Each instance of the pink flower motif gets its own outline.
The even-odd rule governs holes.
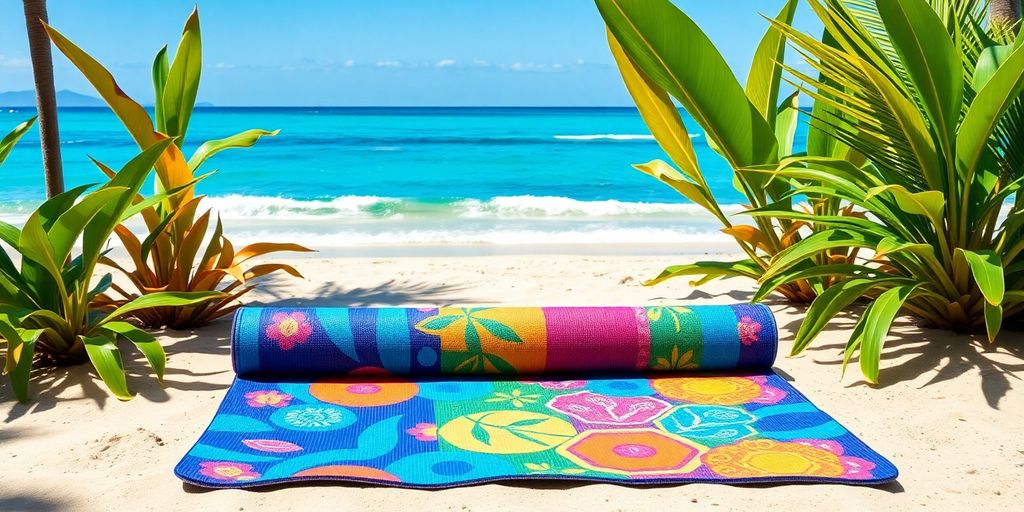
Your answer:
[[[563,381],[538,381],[534,383],[546,389],[553,390],[569,390],[583,388],[586,384],[587,380],[565,380]]]
[[[244,395],[249,406],[259,408],[268,406],[278,408],[287,406],[293,398],[292,396],[275,390],[260,390],[247,393]]]
[[[563,395],[554,398],[548,403],[548,407],[573,417],[583,422],[591,424],[620,425],[641,425],[649,423],[659,416],[671,407],[668,403],[661,400],[649,397],[615,397],[603,395],[587,391]]]
[[[769,404],[773,404],[777,403],[787,396],[787,392],[779,388],[767,384],[768,379],[764,376],[747,376],[746,378],[756,383],[760,386],[760,393],[757,397],[750,399],[750,403]]]
[[[277,342],[279,346],[282,350],[290,350],[297,344],[303,343],[307,342],[312,332],[311,326],[307,320],[306,315],[300,312],[286,313],[275,313],[272,317],[272,323],[266,327],[266,335],[271,339]]]
[[[406,430],[408,434],[413,436],[420,441],[437,441],[437,426],[433,423],[418,423],[414,426]]]
[[[204,475],[217,480],[232,481],[242,481],[253,480],[260,477],[260,474],[252,471],[253,467],[248,464],[233,462],[208,461],[200,463],[200,474]]]
[[[742,316],[738,324],[738,328],[739,338],[742,344],[746,346],[752,345],[759,340],[759,334],[762,329],[762,325],[754,320],[749,316]]]
[[[797,439],[792,442],[830,451],[838,456],[844,468],[843,477],[851,479],[865,480],[873,478],[871,471],[877,466],[872,462],[858,457],[848,456],[844,455],[844,449],[841,444],[831,440],[809,439]]]
[[[293,443],[278,440],[266,439],[248,439],[240,441],[246,446],[252,449],[265,452],[278,453],[285,453],[299,451],[303,450],[303,448]]]

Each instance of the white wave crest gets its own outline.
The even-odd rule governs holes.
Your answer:
[[[577,140],[581,141],[600,140],[614,140],[618,141],[633,140],[654,140],[654,136],[649,134],[583,134],[581,135],[555,135],[554,138],[561,140]],[[700,133],[688,133],[691,138],[701,137]]]

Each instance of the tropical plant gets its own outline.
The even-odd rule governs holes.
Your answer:
[[[719,277],[740,276],[756,280],[765,272],[773,258],[819,228],[812,223],[783,216],[758,216],[753,219],[754,225],[735,224],[717,202],[703,174],[687,130],[671,97],[676,99],[705,131],[707,142],[735,170],[776,163],[794,153],[794,140],[800,113],[796,92],[779,101],[786,42],[780,31],[771,26],[759,42],[744,90],[729,68],[728,64],[700,28],[668,0],[595,0],[608,28],[608,42],[624,81],[650,131],[678,169],[659,159],[633,167],[663,182],[716,217],[748,257],[734,262],[705,261],[668,267],[648,285],[678,276],[702,276],[694,285]],[[790,183],[764,174],[734,173],[734,186],[746,197],[750,208],[760,209],[773,204],[784,210],[793,210]],[[808,302],[832,283],[831,277],[810,275],[778,285],[775,290],[794,302]],[[808,136],[808,150],[823,156],[857,157],[823,130],[811,129]],[[849,215],[837,200],[812,200],[812,211],[826,215]],[[791,23],[799,1],[788,0],[775,18],[777,25]],[[821,256],[822,262],[846,263],[856,255],[837,250]]]
[[[149,233],[141,240],[124,225],[114,231],[128,251],[135,269],[129,270],[105,256],[101,262],[125,273],[137,292],[129,291],[115,284],[111,288],[123,298],[115,298],[105,293],[96,297],[100,303],[118,306],[139,296],[159,291],[190,291],[221,290],[226,294],[221,300],[177,307],[158,307],[134,310],[131,315],[150,327],[186,328],[203,325],[236,309],[240,297],[254,288],[250,280],[278,271],[301,277],[298,271],[286,264],[274,263],[247,266],[253,258],[276,251],[310,251],[298,244],[254,243],[237,250],[224,235],[221,221],[218,216],[212,234],[202,251],[213,216],[210,209],[199,215],[201,196],[195,196],[192,189],[196,172],[208,158],[223,150],[253,146],[261,137],[277,135],[277,131],[249,130],[221,139],[204,142],[186,161],[181,150],[195,103],[202,66],[201,38],[198,11],[194,10],[187,21],[176,52],[169,64],[166,46],[158,52],[153,64],[153,78],[155,93],[155,124],[143,107],[125,94],[102,65],[52,27],[46,27],[52,41],[84,75],[124,125],[139,147],[143,148],[167,137],[175,140],[156,163],[157,192],[185,187],[182,192],[140,210]]]
[[[28,130],[32,127],[36,120],[36,117],[33,117],[17,126],[9,133],[0,140],[0,165],[2,165],[15,145]]]
[[[51,47],[43,26],[48,20],[46,0],[22,0],[36,95],[44,179],[48,198],[52,197],[64,191],[64,185],[58,124],[56,95],[54,86]]]
[[[19,269],[5,251],[0,251],[0,333],[6,344],[4,374],[9,375],[13,390],[18,400],[27,401],[30,375],[34,361],[52,365],[76,364],[89,360],[107,387],[120,399],[131,399],[117,342],[120,337],[132,342],[146,358],[158,378],[162,380],[165,364],[165,353],[153,336],[122,319],[141,309],[155,307],[179,307],[222,298],[222,292],[160,292],[132,300],[111,311],[101,311],[91,305],[93,299],[111,285],[112,275],[107,274],[94,283],[93,276],[97,264],[104,253],[104,246],[118,224],[152,204],[172,197],[184,189],[168,191],[134,204],[133,200],[157,160],[172,141],[167,139],[154,144],[130,161],[105,184],[86,194],[92,185],[80,186],[49,199],[30,215],[21,229],[0,221],[0,237],[21,259]],[[72,258],[74,247],[81,242],[81,252]]]
[[[1024,308],[1024,195],[1017,193],[1024,177],[1024,49],[1008,30],[984,25],[986,0],[808,0],[830,37],[820,42],[785,23],[775,23],[819,75],[815,78],[795,68],[787,69],[802,90],[833,111],[834,118],[823,120],[835,137],[871,159],[866,165],[835,158],[796,157],[784,159],[774,168],[749,170],[750,174],[768,174],[795,183],[789,196],[816,194],[847,202],[868,213],[866,218],[800,214],[778,204],[760,208],[752,214],[806,221],[831,228],[803,239],[777,255],[763,278],[759,298],[771,289],[811,273],[842,278],[812,303],[794,341],[793,354],[801,352],[837,313],[865,295],[872,299],[857,321],[845,349],[844,367],[858,351],[860,368],[868,381],[877,382],[883,342],[896,316],[909,313],[930,326],[962,332],[986,331],[991,342],[1006,322],[1020,322]],[[813,266],[811,257],[836,249],[859,248],[874,253],[854,263]]]

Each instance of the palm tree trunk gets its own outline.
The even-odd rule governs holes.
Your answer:
[[[47,12],[45,0],[23,0],[24,10],[36,91],[39,131],[47,196],[52,197],[62,192],[64,188],[58,126],[56,96],[53,79],[53,71],[50,41],[41,22],[48,22]]]
[[[1021,19],[1021,0],[991,0],[989,7],[989,17],[990,24],[994,26],[1011,27],[1015,35],[1018,32]]]

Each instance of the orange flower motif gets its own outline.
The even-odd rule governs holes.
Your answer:
[[[704,462],[711,470],[720,475],[731,478],[748,478],[792,475],[822,477],[841,477],[847,472],[847,468],[839,454],[824,448],[796,442],[782,442],[766,439],[756,439],[718,447],[713,449],[703,456]]]
[[[298,312],[291,313],[275,313],[272,317],[272,322],[266,329],[266,335],[271,339],[277,342],[279,346],[282,350],[290,350],[297,344],[307,342],[312,332],[312,329],[304,313]]]

